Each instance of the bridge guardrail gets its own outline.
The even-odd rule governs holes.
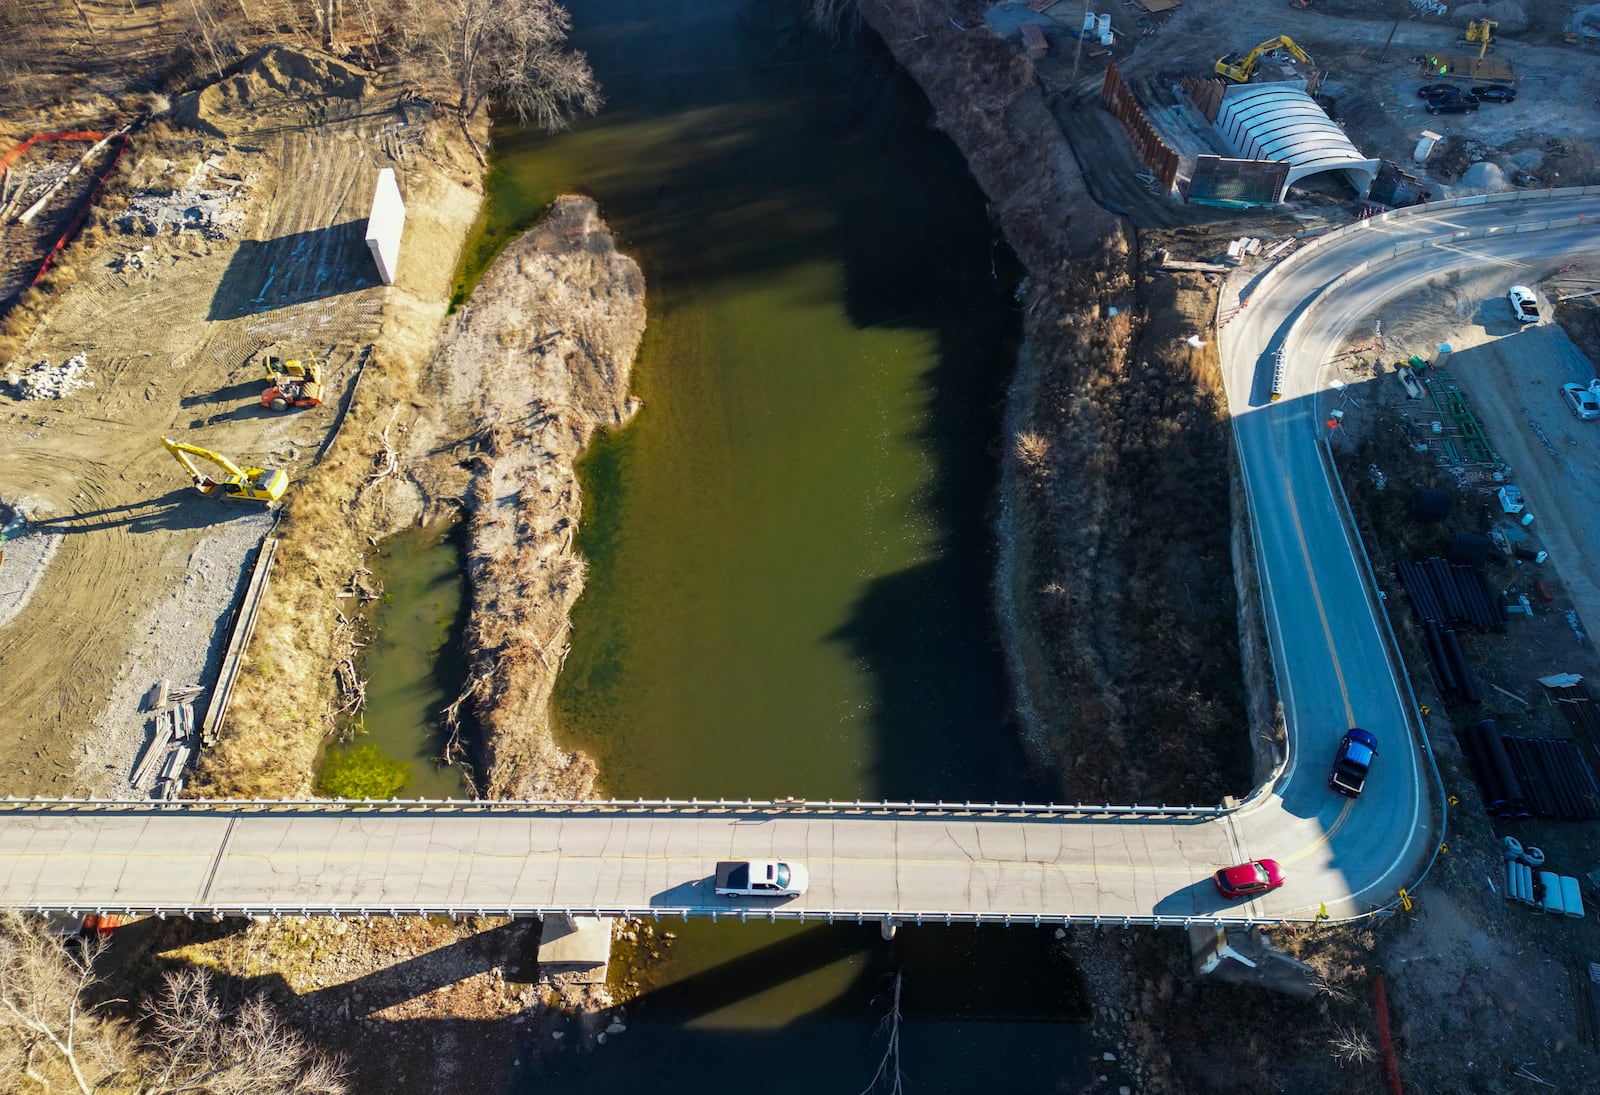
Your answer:
[[[308,814],[413,813],[423,815],[458,813],[506,814],[687,813],[839,814],[868,815],[1064,817],[1215,817],[1232,811],[1228,807],[1189,805],[984,803],[910,800],[906,801],[703,799],[560,800],[414,799],[361,800],[343,799],[192,799],[188,800],[13,797],[0,798],[0,813],[86,813],[145,812],[229,815],[244,813]]]
[[[960,925],[1018,927],[1068,926],[1129,929],[1133,928],[1254,927],[1289,927],[1367,921],[1384,916],[1392,906],[1376,907],[1351,916],[1310,915],[1296,918],[1231,915],[1117,915],[857,910],[716,909],[702,906],[603,906],[575,907],[407,905],[363,906],[340,905],[252,906],[214,905],[48,905],[35,905],[24,910],[47,916],[59,913],[78,917],[89,913],[216,920],[241,917],[262,920],[319,917],[355,919],[444,916],[453,920],[472,918],[542,919],[547,916],[605,918],[659,921],[665,919],[753,922],[888,923],[898,926],[949,926]]]

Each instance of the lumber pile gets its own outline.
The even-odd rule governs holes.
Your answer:
[[[154,684],[144,698],[144,710],[151,715],[145,722],[149,737],[133,768],[130,781],[135,788],[143,787],[155,776],[151,798],[174,799],[181,789],[185,772],[197,746],[197,722],[193,701],[203,689],[200,685],[172,686],[169,680],[163,679]]]

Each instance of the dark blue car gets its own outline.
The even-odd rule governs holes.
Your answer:
[[[1378,752],[1375,736],[1364,729],[1357,727],[1349,729],[1341,740],[1328,781],[1330,788],[1348,797],[1355,798],[1361,794],[1372,763]]]

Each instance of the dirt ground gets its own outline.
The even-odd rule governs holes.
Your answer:
[[[383,334],[387,353],[423,355],[432,341],[427,325],[408,318],[415,310],[442,319],[452,264],[412,261],[395,288],[381,286],[360,234],[378,168],[394,166],[413,205],[405,244],[411,256],[454,252],[476,210],[475,201],[420,202],[427,175],[440,173],[393,97],[363,101],[363,118],[339,122],[358,102],[330,95],[315,118],[292,119],[270,103],[269,82],[301,92],[329,81],[329,70],[292,72],[288,57],[269,55],[234,80],[241,90],[209,112],[212,129],[237,121],[228,138],[165,125],[136,138],[101,228],[69,258],[73,274],[11,367],[85,354],[89,386],[58,400],[0,399],[0,496],[26,514],[36,535],[60,537],[42,577],[22,573],[20,552],[0,581],[34,590],[0,635],[0,700],[13,714],[0,759],[22,777],[7,784],[10,794],[124,793],[134,758],[148,730],[137,701],[157,679],[211,685],[243,570],[271,518],[194,495],[185,472],[160,448],[164,434],[220,452],[242,465],[280,467],[299,476],[328,441],[367,348]],[[321,406],[284,415],[260,409],[261,367],[254,355],[268,345],[323,362],[330,396]],[[128,213],[177,206],[168,223]]]

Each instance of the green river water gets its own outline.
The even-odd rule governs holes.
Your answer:
[[[985,218],[983,198],[917,90],[870,35],[834,44],[809,32],[787,0],[572,0],[574,46],[587,52],[609,100],[603,112],[554,137],[504,127],[496,133],[489,207],[467,265],[478,270],[559,192],[590,193],[649,282],[649,324],[634,380],[645,409],[627,428],[599,441],[581,468],[585,503],[579,549],[592,565],[554,705],[557,738],[597,757],[605,791],[618,797],[1051,798],[1023,766],[989,612],[997,426],[1018,338],[1015,263]],[[875,925],[744,925],[663,923],[677,937],[660,961],[612,966],[644,985],[622,1032],[588,1053],[575,1035],[524,1054],[509,1090],[647,1094],[750,1087],[779,1092],[860,1092],[885,1049],[878,1027],[893,972],[904,974],[902,1065],[916,1092],[1024,1092],[1075,1089],[1091,1075],[1074,973],[1051,960],[1049,929],[910,927],[886,944]],[[374,651],[368,727],[400,727],[398,739],[372,738],[403,760],[439,748],[429,737],[444,688],[411,651],[388,668]],[[419,538],[391,546],[379,578],[438,594],[459,565],[452,548]],[[392,672],[408,682],[399,704],[380,708],[380,679]],[[442,637],[459,606],[429,609]],[[459,793],[419,779],[406,793]]]

